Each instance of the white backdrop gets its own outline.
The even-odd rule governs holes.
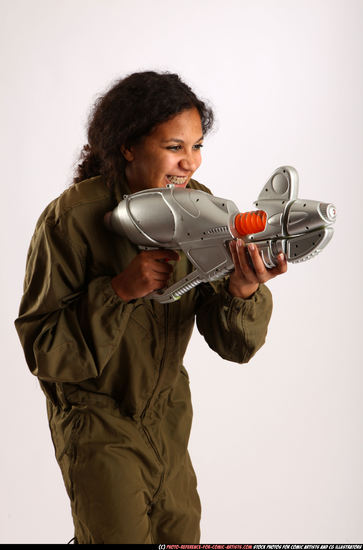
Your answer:
[[[21,297],[26,254],[36,220],[47,203],[61,193],[71,181],[73,167],[85,138],[85,125],[92,102],[115,79],[134,71],[151,69],[178,72],[202,97],[209,99],[217,114],[217,130],[205,142],[203,164],[195,176],[217,195],[234,200],[241,210],[251,209],[263,184],[278,165],[294,165],[300,176],[300,197],[336,203],[338,214],[334,238],[322,254],[307,263],[290,266],[287,274],[269,283],[275,304],[266,343],[248,365],[229,364],[211,351],[196,330],[184,361],[191,378],[194,413],[190,450],[198,477],[203,510],[202,543],[355,543],[363,541],[362,404],[362,275],[363,73],[363,0],[185,0],[179,3],[166,0],[0,0],[2,197],[1,222],[1,334],[3,355],[1,393],[1,484],[0,543],[65,543],[73,536],[70,506],[55,459],[47,423],[44,398],[36,379],[29,373],[13,324]]]

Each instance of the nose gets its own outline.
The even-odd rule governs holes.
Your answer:
[[[193,150],[189,152],[187,150],[181,159],[180,158],[179,164],[182,169],[189,172],[194,172],[199,166],[201,162],[200,154],[199,150],[195,151]]]

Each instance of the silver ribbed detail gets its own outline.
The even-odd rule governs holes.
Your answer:
[[[228,227],[226,226],[222,226],[220,227],[210,228],[212,229],[208,230],[208,234],[223,233],[229,232],[228,231]]]
[[[173,296],[180,296],[186,292],[190,290],[202,282],[202,278],[198,278],[193,281],[189,283],[187,283],[182,287],[174,292],[173,291]]]
[[[300,263],[311,259],[318,254],[322,250],[316,250],[311,253],[307,255],[302,258],[295,260],[290,260],[290,264],[291,263],[295,264]]]

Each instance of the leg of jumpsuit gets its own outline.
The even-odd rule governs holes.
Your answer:
[[[151,514],[153,540],[158,543],[167,543],[177,544],[198,543],[200,539],[200,523],[201,509],[199,496],[197,490],[197,481],[187,448],[192,422],[193,415],[188,375],[182,369],[176,383],[158,394],[153,401],[144,419],[143,423],[158,455],[164,466],[163,481],[160,490],[153,500]]]
[[[200,500],[196,488],[196,477],[188,454],[187,453],[184,467],[180,469],[177,475],[166,481],[164,488],[152,506],[150,515],[151,519],[152,537],[153,541],[157,543],[170,544],[198,544],[200,540]]]
[[[82,544],[143,543],[152,543],[150,518],[148,514],[153,494],[157,491],[160,477],[160,468],[135,422],[120,415],[118,409],[90,406],[73,406],[71,411],[58,411],[50,404],[50,424],[58,462],[61,468],[66,488],[70,498],[77,542]]]
[[[199,536],[199,517],[188,520],[189,496],[184,504],[186,482],[185,471],[189,476],[191,465],[186,464],[186,470],[178,476],[160,491],[163,467],[156,459],[155,454],[142,429],[136,422],[120,415],[117,406],[74,405],[70,410],[58,409],[48,401],[48,411],[52,435],[57,457],[71,503],[77,543],[94,543],[153,543],[162,540],[189,540]],[[154,503],[153,499],[156,494],[160,497]]]

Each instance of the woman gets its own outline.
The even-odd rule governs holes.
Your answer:
[[[46,396],[50,428],[57,458],[71,503],[76,543],[193,543],[199,542],[200,503],[193,469],[187,449],[192,416],[188,376],[182,362],[195,320],[208,345],[225,359],[240,363],[248,362],[264,342],[272,308],[271,294],[263,283],[286,270],[286,260],[281,256],[278,268],[266,270],[257,250],[246,251],[242,243],[231,242],[231,251],[235,269],[229,277],[215,283],[199,285],[170,305],[143,298],[150,292],[180,279],[193,269],[184,254],[166,250],[140,252],[130,241],[108,231],[103,222],[104,215],[115,207],[125,194],[170,183],[210,192],[191,177],[200,164],[203,139],[213,123],[213,113],[176,74],[142,72],[132,74],[116,83],[96,104],[90,119],[88,137],[73,185],[47,207],[38,221],[29,249],[23,294],[16,326],[30,370],[36,375]]]

